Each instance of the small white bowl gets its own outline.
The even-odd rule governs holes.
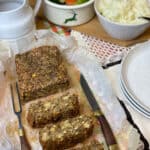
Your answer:
[[[99,11],[98,12],[98,8],[100,1],[101,0],[95,0],[94,5],[95,10],[99,21],[107,33],[114,38],[122,40],[131,40],[136,38],[146,31],[150,26],[150,22],[146,22],[146,23],[131,25],[129,24],[125,25],[127,24],[122,24],[114,22],[101,15]]]
[[[57,4],[48,0],[44,0],[44,12],[47,19],[55,24],[65,26],[74,26],[82,24],[87,22],[94,17],[95,13],[93,3],[94,5],[94,0],[89,0],[89,1],[79,5],[63,5]]]

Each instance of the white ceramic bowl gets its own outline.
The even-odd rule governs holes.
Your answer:
[[[95,13],[93,3],[94,5],[94,0],[89,0],[89,1],[79,5],[74,5],[70,6],[66,5],[62,5],[54,3],[48,0],[44,0],[44,13],[47,19],[55,24],[65,26],[74,26],[82,24],[87,22],[91,19],[92,19]]]
[[[98,12],[98,8],[100,1],[101,0],[95,0],[94,5],[95,10],[97,15],[97,17],[99,21],[107,33],[114,38],[122,40],[129,40],[134,39],[139,36],[150,27],[150,22],[140,24],[132,25],[127,25],[118,23],[111,21],[105,17],[101,15],[99,11]]]

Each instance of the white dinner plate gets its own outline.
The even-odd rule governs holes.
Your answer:
[[[122,63],[121,74],[121,80],[126,90],[126,92],[134,102],[135,103],[148,112],[150,112],[150,42],[147,42],[147,43],[136,46],[133,50],[131,50],[125,58]]]
[[[120,82],[120,86],[123,93],[131,107],[140,113],[144,116],[148,118],[150,118],[150,112],[146,111],[148,110],[143,109],[143,107],[142,107],[136,103],[136,101],[131,98],[129,94],[130,93],[127,93],[126,89],[123,84],[121,80]]]
[[[142,107],[144,106],[139,103],[138,102],[137,100],[132,98],[132,96],[128,91],[128,90],[125,86],[122,80],[122,78],[120,82],[121,84],[121,88],[123,89],[123,93],[125,93],[130,99],[130,101],[131,99],[133,103],[140,109],[144,111],[149,114],[150,114],[150,111],[146,109],[144,108],[146,107]]]

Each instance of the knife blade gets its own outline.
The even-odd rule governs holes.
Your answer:
[[[101,111],[101,110],[91,90],[86,80],[82,74],[80,76],[80,83],[83,90],[85,94],[90,105],[91,106],[94,113],[94,115],[98,120],[100,124],[103,134],[105,138],[106,142],[107,145],[109,150],[119,150],[116,140],[112,131],[109,124],[108,123],[105,117]]]

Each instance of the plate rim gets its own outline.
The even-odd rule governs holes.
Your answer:
[[[144,112],[146,111],[142,109],[138,106],[137,105],[134,101],[128,94],[128,93],[124,91],[124,86],[123,88],[121,81],[120,83],[121,91],[122,91],[128,102],[132,108],[141,114],[145,117],[150,119],[150,113],[148,112]]]
[[[130,57],[134,55],[136,55],[134,54],[140,51],[142,51],[143,53],[142,45],[139,46],[137,46],[132,49],[124,58],[121,64],[121,75],[122,81],[124,85],[125,86],[128,93],[133,100],[137,102],[136,103],[144,108],[145,110],[150,111],[150,108],[143,103],[142,102],[132,91],[132,90],[128,84],[127,80],[126,79],[128,78],[125,78],[126,72],[125,70],[127,62],[128,62]],[[149,44],[150,46],[150,43],[148,43]]]

